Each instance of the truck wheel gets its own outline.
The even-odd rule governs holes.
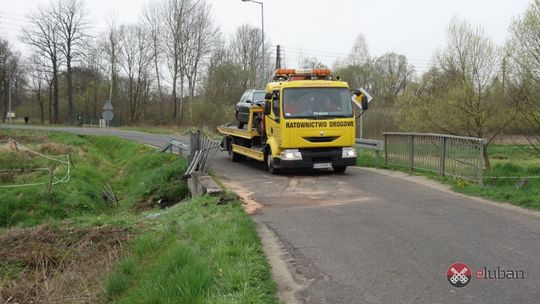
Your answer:
[[[245,158],[243,155],[233,152],[232,141],[229,143],[228,152],[229,158],[230,158],[232,162],[240,162],[245,160]]]
[[[333,167],[335,173],[339,173],[340,174],[345,172],[347,167],[345,166],[337,166]]]
[[[280,170],[274,167],[274,163],[271,150],[268,151],[267,160],[267,166],[269,173],[274,174],[278,174]]]

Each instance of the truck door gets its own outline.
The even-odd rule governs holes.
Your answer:
[[[266,125],[266,133],[269,140],[274,140],[277,145],[281,147],[281,130],[280,125],[281,107],[281,103],[279,91],[275,91],[273,95],[271,102],[271,110],[270,114],[266,117],[265,121]],[[273,152],[276,153],[276,151]]]

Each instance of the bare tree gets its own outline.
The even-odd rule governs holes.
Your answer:
[[[307,69],[317,69],[328,68],[328,66],[321,62],[317,57],[312,57],[309,56],[301,58],[300,63],[300,68]]]
[[[12,68],[13,64],[12,63],[13,52],[9,43],[7,39],[1,38],[0,39],[0,87],[3,94],[3,103],[0,103],[0,106],[3,106],[2,117],[2,121],[5,122],[6,117],[8,109],[8,100],[9,96],[8,87],[10,85]]]
[[[59,123],[59,87],[58,76],[62,57],[60,51],[60,39],[59,28],[54,14],[50,9],[41,8],[38,12],[34,13],[29,16],[30,26],[23,29],[22,41],[31,47],[34,51],[36,55],[44,58],[48,61],[48,65],[51,70],[50,93],[51,91],[49,102],[49,123]],[[52,108],[52,116],[50,114]]]
[[[162,31],[164,27],[163,21],[159,10],[160,6],[155,4],[152,4],[145,7],[143,11],[143,21],[148,29],[148,33],[150,41],[151,41],[150,46],[152,51],[153,67],[157,85],[158,97],[158,102],[160,106],[160,112],[163,113],[163,102],[164,100],[163,95],[161,71],[160,68],[163,51]]]
[[[109,77],[110,68],[108,59],[110,57],[104,55],[104,50],[108,35],[106,34],[100,38],[95,39],[91,45],[87,50],[84,60],[76,79],[76,83],[79,87],[79,91],[83,94],[81,100],[84,106],[83,117],[86,118],[89,123],[92,123],[94,119],[98,119],[101,115],[101,109],[104,96],[110,96],[111,90],[113,84],[109,81],[109,88],[105,88],[104,84]]]
[[[176,121],[178,114],[182,117],[184,96],[184,74],[185,70],[182,66],[186,50],[186,44],[184,31],[186,31],[186,21],[189,20],[189,16],[193,13],[195,6],[192,0],[166,0],[165,5],[160,9],[164,20],[164,29],[163,33],[165,49],[165,54],[171,78],[172,86],[172,98],[173,104],[172,119]]]
[[[218,30],[213,26],[210,11],[210,7],[205,1],[201,1],[196,4],[191,15],[187,17],[186,27],[184,31],[185,51],[182,64],[188,84],[189,102],[189,118],[192,119],[193,105],[195,94],[195,89],[197,82],[199,73],[201,69],[201,63],[210,53],[215,42],[215,38]]]
[[[112,101],[116,101],[115,96],[117,89],[116,84],[118,77],[118,68],[120,40],[120,32],[118,26],[114,17],[108,22],[108,28],[103,35],[101,42],[101,48],[108,66],[101,69],[108,75],[109,83],[109,94],[108,99]]]
[[[232,51],[236,59],[237,63],[241,65],[244,72],[244,84],[245,88],[255,88],[261,83],[259,70],[262,64],[262,54],[261,50],[262,44],[261,30],[248,24],[245,24],[238,27],[231,45]]]
[[[148,36],[144,30],[143,25],[130,25],[121,27],[121,42],[120,52],[122,55],[122,59],[119,63],[127,77],[127,83],[129,118],[131,123],[136,122],[139,118],[148,96],[149,81],[149,72],[152,61],[152,53],[151,49],[147,47]]]
[[[87,14],[82,0],[60,0],[53,9],[55,17],[57,21],[58,32],[61,39],[60,48],[64,56],[66,63],[67,90],[68,100],[68,108],[67,123],[72,124],[74,116],[73,85],[72,72],[72,66],[74,62],[81,58],[84,54],[85,40],[87,36],[86,32],[88,28]]]
[[[47,65],[42,62],[43,57],[39,56],[32,56],[29,61],[28,65],[29,69],[29,75],[31,79],[30,86],[31,91],[39,108],[40,112],[40,120],[41,124],[44,124],[45,118],[45,99],[44,92],[47,85],[47,75],[48,73],[46,69]]]
[[[25,69],[24,65],[22,62],[22,57],[20,53],[12,49],[8,42],[3,46],[6,47],[3,52],[0,49],[0,57],[1,61],[0,66],[0,71],[4,76],[3,91],[4,89],[4,114],[2,119],[4,123],[7,116],[9,100],[11,100],[11,107],[12,111],[20,102],[26,86]]]
[[[383,101],[391,106],[400,93],[404,91],[406,87],[412,80],[414,74],[414,70],[413,66],[409,64],[405,56],[394,53],[387,53],[375,59],[373,66],[373,71],[377,80],[373,82],[371,90],[374,95],[382,99],[377,102]]]
[[[368,48],[368,44],[363,34],[359,34],[356,38],[350,53],[347,59],[347,64],[352,65],[358,66],[362,66],[368,63],[371,59],[371,57]]]

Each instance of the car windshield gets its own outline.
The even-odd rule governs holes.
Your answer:
[[[349,90],[346,88],[288,88],[283,90],[283,111],[285,118],[313,118],[352,117],[353,113]]]
[[[261,102],[265,100],[265,92],[263,91],[259,92],[254,92],[253,97],[253,102]]]

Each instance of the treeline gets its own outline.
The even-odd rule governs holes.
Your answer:
[[[414,74],[414,67],[408,64],[406,56],[390,53],[377,57],[370,57],[365,39],[359,36],[348,59],[337,63],[334,70],[353,86],[365,86],[372,92],[376,99],[364,118],[364,134],[372,138],[380,137],[382,132],[396,130],[424,132],[435,132],[485,138],[488,145],[501,134],[522,135],[539,153],[540,135],[540,0],[534,0],[525,13],[510,24],[508,40],[502,45],[496,45],[481,27],[474,27],[465,20],[453,19],[448,27],[446,45],[434,55],[428,70],[420,75]],[[486,164],[489,169],[489,161],[486,154]]]
[[[74,124],[77,116],[82,115],[85,123],[99,119],[104,100],[112,100],[115,110],[115,124],[172,124],[213,126],[233,119],[233,106],[245,89],[260,87],[270,77],[273,65],[267,55],[264,78],[261,74],[262,61],[261,30],[255,27],[242,25],[227,39],[227,33],[220,32],[213,19],[211,6],[204,0],[164,0],[147,3],[136,24],[117,24],[113,19],[102,32],[94,35],[82,0],[62,0],[41,8],[28,16],[30,23],[20,38],[33,52],[29,58],[22,58],[5,39],[0,39],[0,102],[5,118],[7,99],[7,82],[11,82],[13,106],[19,116],[29,115],[43,123]],[[378,56],[370,55],[367,43],[362,35],[358,36],[348,57],[333,63],[333,71],[353,87],[364,86],[376,97],[370,109],[363,117],[363,137],[380,138],[382,132],[395,130],[448,133],[486,138],[489,144],[498,134],[521,134],[536,145],[540,139],[540,0],[535,0],[523,14],[510,25],[508,40],[502,45],[496,45],[481,27],[475,28],[465,20],[453,19],[448,28],[446,45],[432,57],[429,69],[419,75],[404,55],[391,52]],[[299,67],[307,68],[325,66],[315,57],[303,57]],[[273,48],[269,41],[265,41],[268,55]]]
[[[83,0],[63,0],[53,2],[28,16],[29,26],[24,29],[20,38],[33,53],[25,59],[4,39],[0,39],[0,89],[3,94],[0,103],[5,119],[7,111],[8,83],[11,82],[12,106],[19,116],[28,116],[43,123],[60,124],[76,124],[80,115],[85,123],[96,122],[100,117],[105,100],[111,100],[114,107],[115,118],[113,124],[122,125],[143,123],[178,124],[186,125],[200,123],[215,124],[231,119],[223,114],[232,113],[232,106],[246,88],[259,87],[262,83],[260,70],[262,61],[261,34],[259,29],[246,24],[238,27],[234,35],[227,42],[214,23],[210,5],[204,0],[165,0],[148,3],[142,12],[140,20],[133,24],[118,24],[113,18],[102,32],[94,34]]]

